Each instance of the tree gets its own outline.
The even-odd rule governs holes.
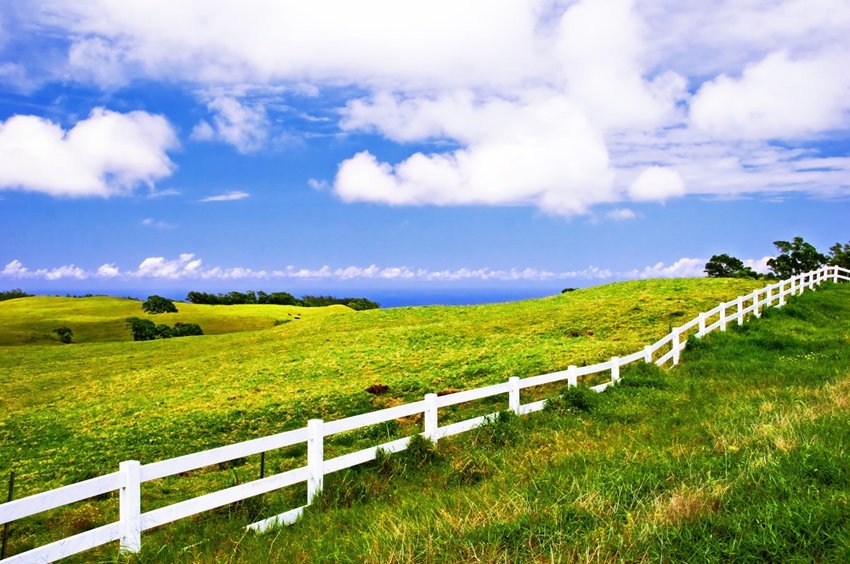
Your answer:
[[[73,333],[71,329],[65,326],[54,329],[52,332],[56,334],[61,342],[65,344],[68,344],[72,342]]]
[[[792,242],[784,241],[775,241],[774,245],[781,254],[767,261],[768,266],[780,279],[815,270],[827,262],[827,257],[817,251],[814,246],[804,241],[802,237],[796,236]]]
[[[837,243],[830,248],[830,255],[828,265],[839,266],[843,268],[850,269],[850,242],[843,244]]]
[[[758,278],[759,276],[752,268],[744,265],[743,261],[735,257],[732,257],[726,254],[714,255],[710,259],[706,264],[704,270],[708,277],[718,278],[722,277],[729,278]]]
[[[133,317],[126,320],[130,328],[134,341],[145,341],[154,340],[157,336],[156,326],[152,321]]]
[[[178,311],[172,300],[156,295],[151,295],[142,305],[142,310],[149,314],[170,313],[177,313]]]
[[[203,331],[199,325],[194,323],[183,323],[177,322],[173,329],[173,336],[175,337],[192,336],[203,335]]]

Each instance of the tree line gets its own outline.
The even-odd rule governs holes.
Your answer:
[[[263,291],[251,291],[243,292],[233,291],[225,293],[209,293],[194,291],[189,291],[187,297],[187,301],[196,304],[219,305],[258,304],[291,305],[305,307],[322,307],[332,305],[344,305],[356,310],[380,309],[380,304],[365,298],[358,298],[308,295],[298,298],[287,292],[275,292],[267,293]]]
[[[838,243],[829,248],[830,254],[826,255],[820,252],[811,244],[807,242],[801,237],[797,236],[791,241],[773,241],[779,254],[767,261],[767,265],[771,272],[767,274],[756,273],[751,267],[745,265],[743,261],[727,254],[713,255],[705,266],[705,272],[708,277],[758,278],[773,278],[784,279],[817,269],[824,265],[837,266],[850,269],[850,242],[844,244]]]

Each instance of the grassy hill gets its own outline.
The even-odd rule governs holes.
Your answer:
[[[0,367],[0,477],[15,469],[18,474],[18,492],[24,495],[115,470],[121,460],[133,458],[148,462],[303,425],[309,417],[335,418],[421,398],[425,392],[446,389],[465,389],[518,376],[537,374],[635,351],[695,314],[762,284],[745,280],[665,280],[614,284],[539,300],[485,306],[405,308],[330,315],[317,313],[283,325],[269,326],[281,315],[268,311],[267,328],[154,342],[108,341],[104,339],[70,345],[36,344],[4,346]],[[259,460],[245,460],[232,467],[198,472],[145,485],[145,509],[257,476]],[[44,540],[45,532],[70,534],[78,526],[104,523],[114,517],[115,500],[102,500],[72,507],[76,521],[56,512],[16,524],[18,549]],[[292,449],[267,455],[267,473],[303,464],[303,450]],[[265,511],[293,508],[304,494],[300,491],[264,496]],[[329,453],[375,444],[376,435],[344,436],[328,446]],[[392,437],[417,430],[418,421],[404,421],[374,431]],[[124,319],[126,300],[114,300],[114,307],[105,302],[99,318]],[[238,315],[236,306],[193,306],[206,309],[209,319]],[[375,382],[389,385],[389,392],[377,397],[363,390]],[[20,305],[21,300],[0,303],[0,319],[10,315],[4,308]],[[535,448],[545,453],[558,446],[557,437]],[[207,325],[180,310],[184,321]],[[41,330],[22,321],[21,332]],[[259,315],[278,306],[255,306]],[[164,536],[193,522],[156,533]],[[74,299],[80,308],[91,299]],[[45,313],[42,319],[62,319]]]
[[[306,512],[303,521],[259,537],[241,529],[252,517],[269,515],[265,500],[158,532],[147,539],[140,561],[360,562],[533,561],[804,561],[847,562],[850,558],[850,284],[797,298],[783,309],[767,311],[762,319],[696,343],[683,354],[684,363],[671,372],[640,364],[625,373],[622,383],[586,403],[571,395],[559,400],[553,409],[499,423],[440,442],[430,455],[404,453],[328,477],[322,500]]]

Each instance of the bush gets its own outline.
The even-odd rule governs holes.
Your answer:
[[[177,313],[178,311],[172,300],[156,295],[151,295],[142,305],[143,311],[149,314],[170,313]]]
[[[54,329],[52,332],[56,334],[61,342],[65,344],[68,344],[72,342],[73,333],[71,329],[65,326]]]
[[[179,322],[175,324],[173,331],[173,337],[196,336],[204,334],[201,328],[198,324],[192,323],[181,323]]]
[[[0,301],[2,301],[19,298],[26,297],[31,297],[32,295],[24,292],[20,289],[14,289],[6,291],[0,291]]]
[[[156,326],[152,321],[133,317],[126,320],[130,328],[134,341],[143,341],[154,340],[157,335]]]
[[[593,411],[598,401],[598,393],[585,386],[574,386],[563,389],[556,398],[548,401],[546,405],[547,410],[565,414],[589,413]]]

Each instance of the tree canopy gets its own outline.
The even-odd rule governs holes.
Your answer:
[[[830,255],[828,264],[835,266],[839,266],[850,270],[850,242],[843,244],[837,243],[830,248]]]
[[[156,295],[151,295],[142,305],[143,311],[150,314],[169,313],[176,313],[178,312],[177,308],[172,300]]]
[[[818,252],[816,248],[798,235],[791,242],[785,241],[775,241],[774,245],[781,254],[767,261],[768,266],[780,279],[815,270],[827,262],[827,257]]]
[[[713,255],[710,260],[706,263],[704,270],[708,277],[718,278],[719,277],[746,278],[758,278],[759,274],[754,271],[751,267],[744,265],[743,261],[737,258],[724,253],[719,255]]]

